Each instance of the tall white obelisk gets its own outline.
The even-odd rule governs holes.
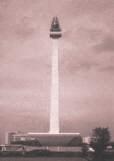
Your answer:
[[[59,123],[59,77],[58,60],[58,39],[62,36],[61,31],[59,24],[58,18],[56,17],[54,17],[52,23],[50,31],[50,36],[52,39],[52,43],[53,47],[52,52],[52,67],[51,80],[52,78],[51,83],[51,97],[50,114],[50,128],[49,132],[52,134],[58,134],[60,132]]]

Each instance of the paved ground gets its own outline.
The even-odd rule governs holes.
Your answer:
[[[9,158],[5,157],[7,158],[0,157],[0,161],[88,161],[86,159],[73,157],[50,157],[52,158],[48,157],[44,157],[30,158],[20,158],[22,157],[16,158],[12,158],[14,157]],[[114,159],[106,159],[103,161],[114,161]]]
[[[50,157],[52,158],[46,157],[48,158],[44,157],[30,158],[11,158],[13,157],[9,158],[1,158],[0,156],[0,161],[87,161],[85,159],[73,157],[66,157],[68,158],[64,157],[66,158],[62,157],[61,158],[59,157]]]

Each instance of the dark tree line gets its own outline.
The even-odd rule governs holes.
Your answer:
[[[103,155],[104,151],[105,150],[107,145],[110,141],[111,138],[109,129],[108,128],[104,128],[98,127],[99,128],[95,128],[93,131],[92,135],[92,139],[90,145],[95,151],[95,155],[98,156],[99,156]]]
[[[94,161],[102,161],[104,160],[104,156],[105,152],[104,154],[107,145],[108,145],[111,139],[111,137],[110,132],[108,128],[100,127],[96,127],[98,128],[93,129],[91,139],[90,145],[88,146],[93,147],[91,148],[95,151],[93,153],[89,152],[91,153],[88,152],[88,148],[85,144],[82,149],[83,150],[83,154],[87,157],[87,160]]]

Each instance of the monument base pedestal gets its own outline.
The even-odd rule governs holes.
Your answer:
[[[55,134],[47,133],[30,133],[30,132],[25,134],[19,133],[13,134],[11,143],[16,144],[26,145],[43,146],[78,146],[82,143],[82,139],[80,135],[80,133],[59,133]]]

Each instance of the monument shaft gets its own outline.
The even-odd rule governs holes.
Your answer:
[[[58,39],[62,36],[61,34],[61,30],[59,24],[58,18],[56,17],[54,17],[52,23],[50,31],[50,36],[52,39],[53,46],[52,55],[52,69],[51,80],[52,78],[51,87],[51,97],[50,118],[50,133],[55,134],[56,134],[60,132],[59,121],[59,77],[58,60]]]
[[[54,39],[52,39],[53,48],[52,59],[52,73],[51,77],[52,75],[51,90],[51,100],[50,115],[50,133],[59,133],[59,79],[58,64],[58,40]]]

